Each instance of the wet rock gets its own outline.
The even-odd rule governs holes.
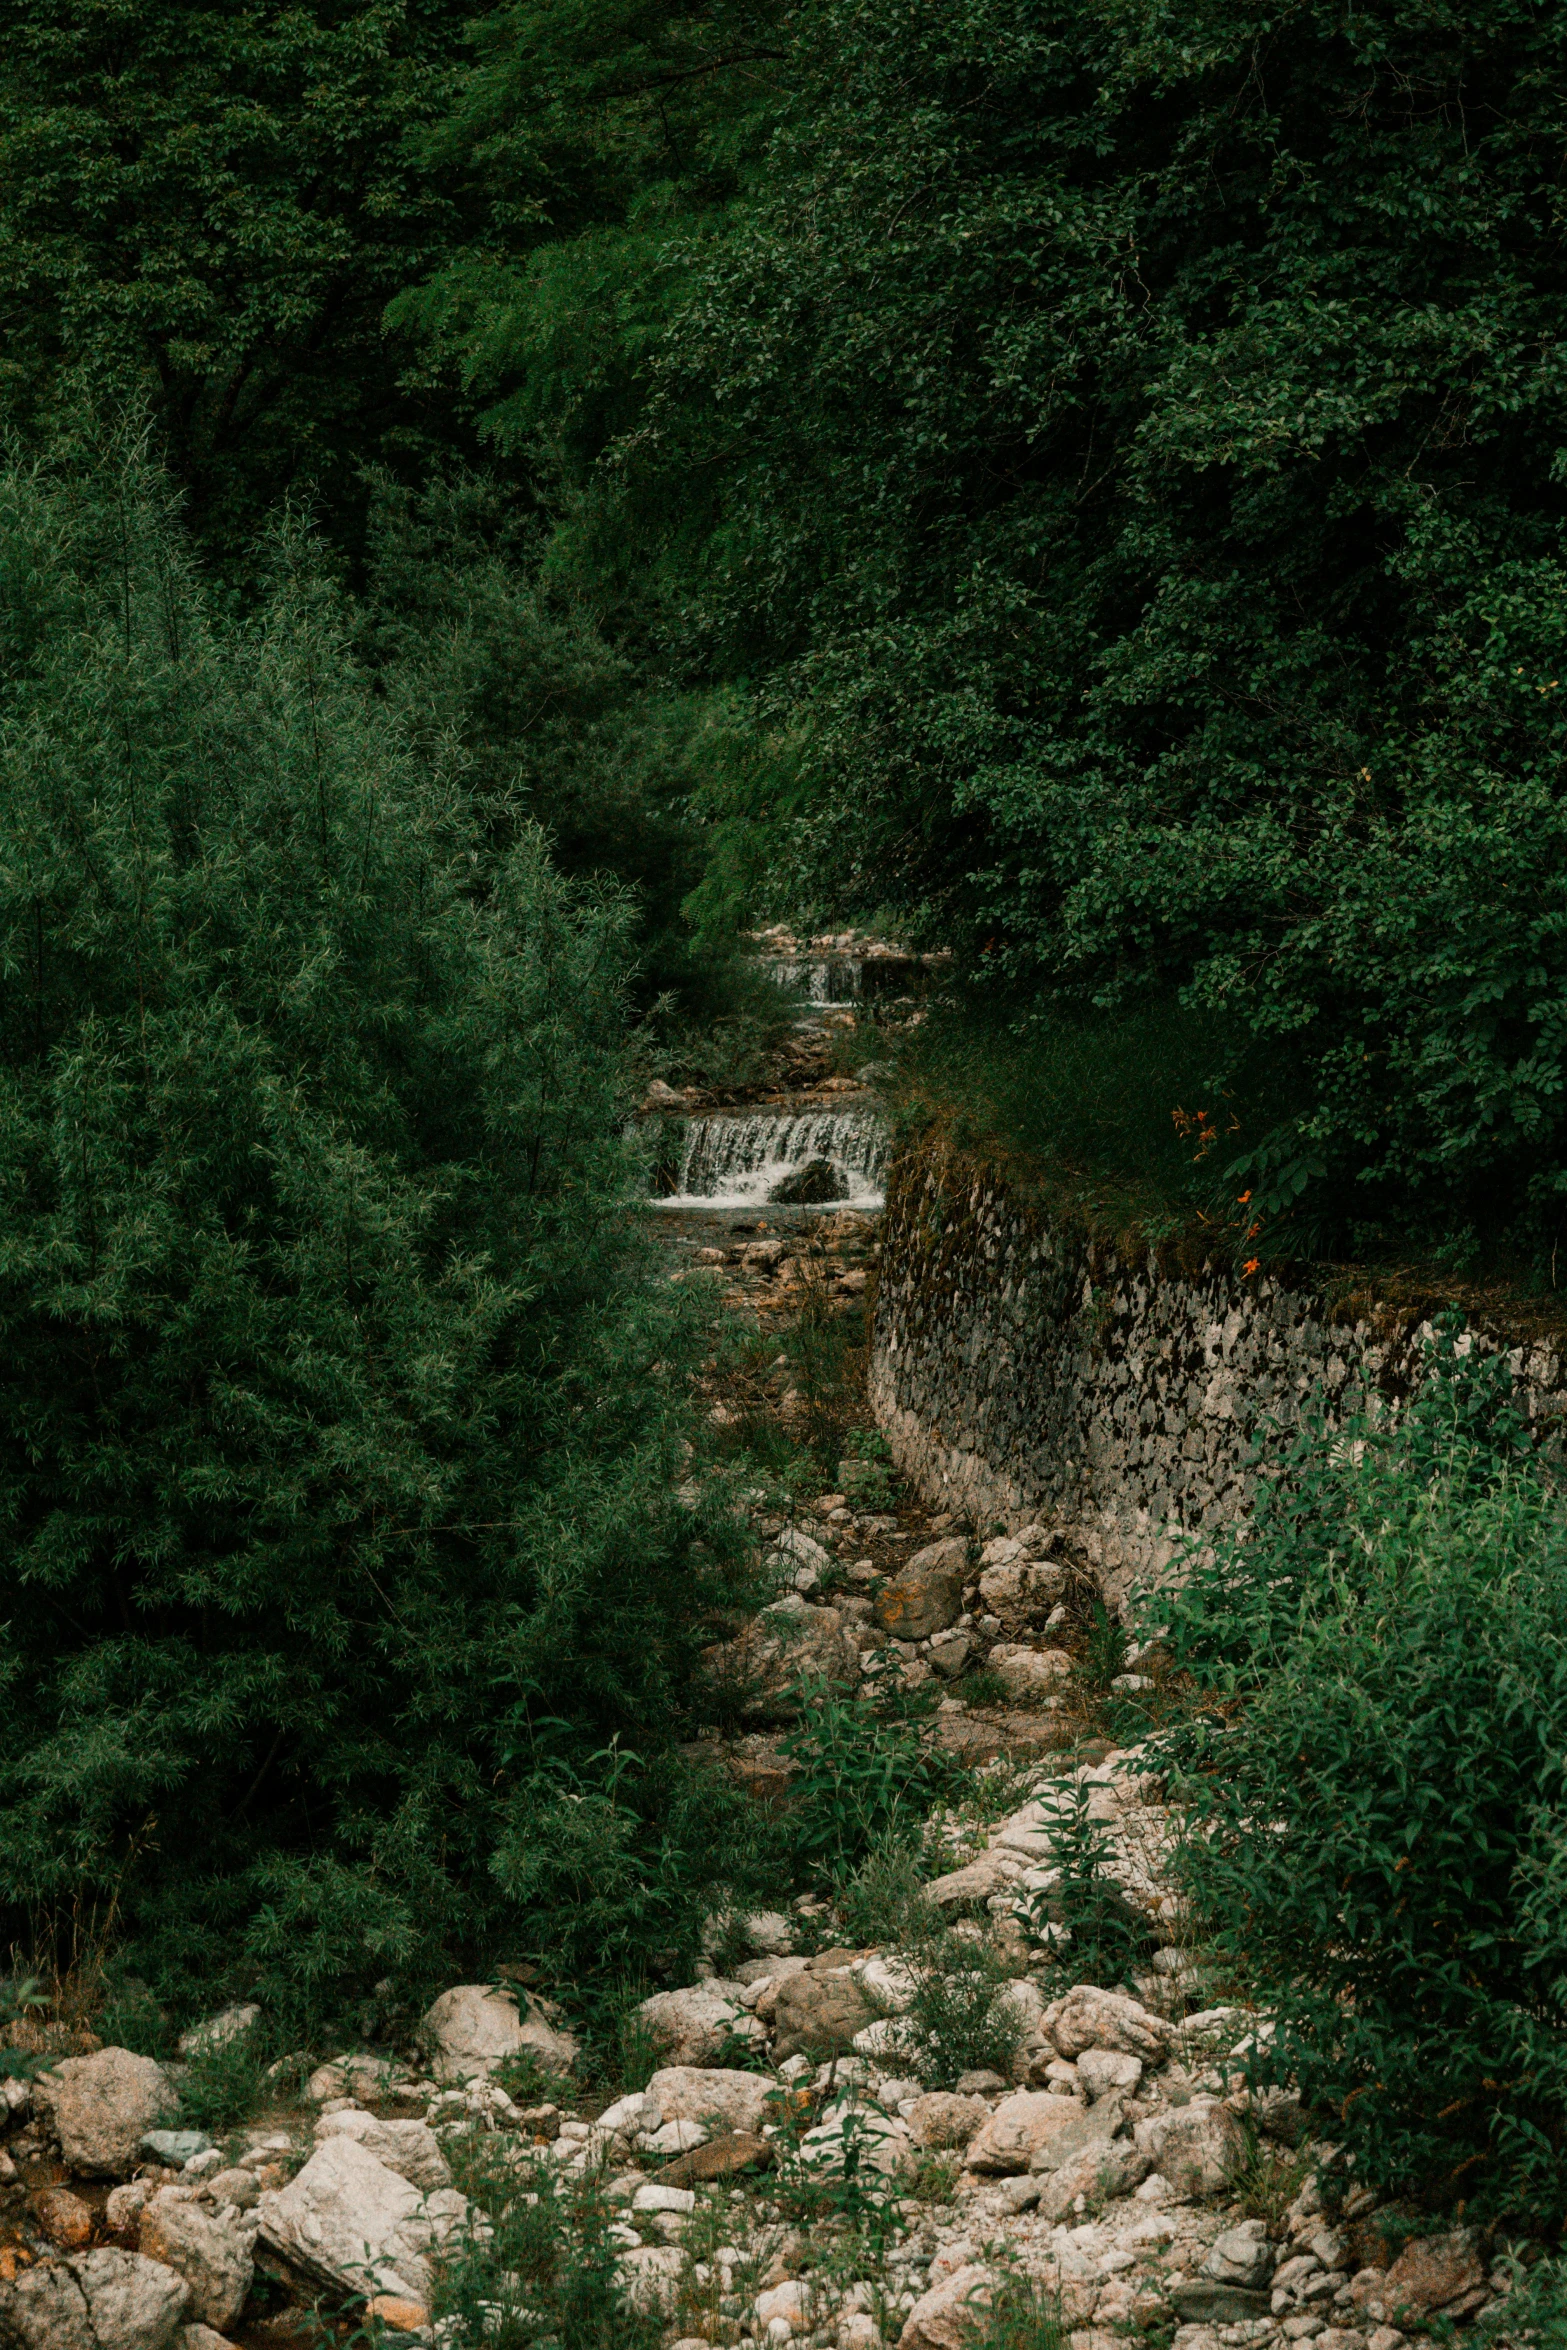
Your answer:
[[[189,2286],[172,2269],[135,2253],[104,2247],[70,2254],[21,2272],[12,2283],[0,2284],[0,2342],[8,2350],[174,2350],[190,2303]]]
[[[438,2079],[455,2081],[490,2075],[506,2058],[526,2053],[546,2071],[564,2075],[575,2065],[579,2045],[571,2034],[555,2028],[534,2004],[524,2017],[513,1993],[486,1985],[467,1985],[450,1988],[435,2001],[422,2021],[421,2035],[432,2052],[432,2068]]]
[[[966,1539],[951,1537],[922,1548],[878,1591],[875,1602],[879,1623],[891,1637],[908,1641],[926,1639],[953,1626],[962,1611],[962,1591],[968,1576]]]
[[[153,2197],[141,2214],[138,2246],[145,2257],[163,2263],[184,2279],[190,2289],[190,2317],[221,2330],[239,2317],[253,2278],[253,2250],[259,2221],[254,2213],[187,2199],[179,2190],[165,2190]]]
[[[828,1159],[818,1158],[809,1161],[773,1186],[767,1195],[770,1202],[781,1204],[824,1204],[845,1198],[853,1188],[845,1172]]]
[[[133,2169],[144,2134],[176,2109],[176,2093],[161,2065],[119,2047],[108,2047],[93,2055],[63,2060],[34,2083],[35,2100],[50,2112],[66,2164],[74,2171],[97,2177],[119,2177]]]

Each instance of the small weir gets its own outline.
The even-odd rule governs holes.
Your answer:
[[[687,1122],[678,1166],[666,1164],[657,1205],[673,1208],[737,1208],[774,1202],[804,1206],[846,1206],[868,1210],[881,1208],[889,1139],[884,1118],[875,1106],[714,1112]]]

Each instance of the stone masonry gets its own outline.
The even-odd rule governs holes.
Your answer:
[[[1215,1527],[1244,1510],[1260,1456],[1298,1422],[1304,1402],[1317,1394],[1333,1415],[1363,1391],[1393,1409],[1419,1372],[1431,1312],[1349,1291],[1347,1304],[1328,1277],[1245,1278],[1185,1251],[1109,1245],[1012,1192],[999,1172],[953,1154],[908,1153],[890,1173],[871,1352],[870,1397],[899,1469],[942,1506],[970,1513],[977,1527],[1045,1523],[1094,1568],[1112,1606],[1163,1572],[1181,1538]],[[1515,1343],[1504,1328],[1473,1326],[1468,1343],[1507,1353],[1524,1408],[1539,1422],[1567,1411],[1567,1347],[1546,1338]]]

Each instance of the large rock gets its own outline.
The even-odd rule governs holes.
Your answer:
[[[1152,2164],[1147,2154],[1130,2141],[1105,2138],[1081,2145],[1043,2179],[1038,2208],[1046,2219],[1061,2221],[1075,2213],[1079,2196],[1095,2208],[1131,2191],[1148,2175]]]
[[[818,1975],[807,1972],[790,1977],[779,1987],[775,2008],[775,2057],[780,2062],[797,2053],[824,2058],[851,2050],[856,2034],[875,2020],[875,2011],[857,1979],[847,1972]]]
[[[1201,2096],[1186,2105],[1138,2123],[1135,2135],[1138,2142],[1179,2195],[1193,2197],[1216,2194],[1227,2188],[1244,2165],[1245,2143],[1240,2125],[1229,2108],[1216,2099]]]
[[[968,1579],[968,1543],[961,1537],[951,1537],[920,1549],[876,1594],[875,1605],[880,1626],[893,1638],[908,1641],[924,1640],[954,1624],[962,1611],[962,1591]]]
[[[1028,2171],[1051,2139],[1071,2129],[1081,2119],[1082,2109],[1072,2100],[1041,2091],[1024,2090],[1003,2099],[968,2146],[964,2166],[973,2171],[1006,2174]]]
[[[1465,2229],[1442,2236],[1417,2239],[1407,2244],[1384,2274],[1356,2278],[1351,2290],[1369,2318],[1398,2327],[1423,2323],[1439,2312],[1451,2314],[1485,2294],[1486,2276],[1473,2235]]]
[[[664,2166],[658,2175],[660,2183],[688,2188],[700,2182],[717,2181],[748,2172],[769,2169],[776,2159],[772,2142],[740,2131],[721,2134]]]
[[[860,1651],[849,1622],[834,1606],[809,1606],[801,1596],[793,1593],[758,1613],[735,1639],[702,1652],[709,1673],[750,1718],[765,1720],[784,1717],[798,1711],[797,1684],[818,1679],[840,1690],[857,1687],[861,1677]]]
[[[657,2050],[669,2060],[669,2068],[704,2067],[732,2039],[747,2039],[759,2034],[761,2027],[736,1997],[706,1984],[655,1994],[641,2002],[637,2011],[645,2022]]]
[[[1204,2264],[1204,2275],[1215,2282],[1253,2289],[1266,2285],[1273,2271],[1275,2257],[1264,2220],[1250,2219],[1221,2234],[1210,2249]]]
[[[1177,2315],[1187,2324],[1225,2325],[1267,2318],[1270,2306],[1268,2293],[1203,2278],[1183,2281],[1171,2288],[1171,2301]]]
[[[1088,1985],[1077,1985],[1048,2007],[1043,2018],[1043,2028],[1063,2057],[1071,2061],[1090,2049],[1117,2050],[1157,2065],[1168,2055],[1174,2036],[1172,2025],[1127,1995]]]
[[[383,2164],[424,2193],[451,2186],[451,2172],[438,2138],[424,2122],[416,2119],[381,2120],[359,2108],[324,2115],[315,2125],[316,2142],[339,2136],[352,2138]]]
[[[557,2029],[534,2007],[524,2016],[513,1993],[486,1985],[467,1985],[450,1988],[435,2001],[422,2021],[421,2035],[431,2052],[432,2068],[438,2078],[451,2081],[487,2077],[506,2059],[526,2053],[544,2070],[561,2076],[570,2072],[578,2055],[578,2043],[571,2034]]]
[[[1086,2108],[1064,2100],[1072,2117],[1067,2124],[1049,2135],[1034,2158],[1031,2167],[1035,2172],[1053,2172],[1076,2162],[1081,2154],[1100,2150],[1119,2134],[1124,2125],[1124,2097],[1111,2095]]]
[[[968,2264],[939,2282],[916,2301],[899,2336],[898,2350],[973,2350],[994,2292],[994,2280],[990,2271],[979,2264]]]
[[[685,2258],[678,2246],[659,2246],[632,2247],[621,2254],[617,2263],[624,2285],[627,2299],[633,2310],[667,2319],[674,2315]]]
[[[190,2199],[177,2189],[160,2192],[143,2208],[137,2241],[142,2255],[164,2264],[184,2278],[190,2289],[190,2317],[220,2330],[233,2323],[243,2308],[253,2277],[253,2250],[258,2228],[258,2214],[229,2205],[218,2206]]]
[[[137,2254],[108,2247],[65,2255],[21,2272],[12,2283],[0,2283],[0,2344],[7,2350],[174,2350],[190,2304],[190,2287],[171,2268]]]
[[[1045,1620],[1065,1589],[1065,1568],[1028,1559],[1017,1546],[1000,1537],[981,1552],[980,1600],[985,1611],[995,1616],[1008,1631],[1017,1631]]]
[[[932,2091],[918,2097],[904,2117],[911,2135],[918,2146],[929,2149],[966,2147],[990,2118],[990,2109],[984,2097]]]
[[[108,2047],[92,2055],[66,2059],[34,2083],[35,2100],[50,2110],[67,2167],[79,2173],[110,2178],[127,2175],[136,2165],[142,2135],[176,2110],[178,2095],[159,2064],[119,2047]]]
[[[944,1910],[958,1911],[983,1905],[993,1896],[1010,1888],[1024,1872],[1026,1862],[1020,1855],[992,1847],[961,1868],[934,1879],[926,1887],[926,1896]]]
[[[288,2186],[260,2200],[260,2233],[266,2244],[330,2288],[353,2294],[388,2292],[427,2303],[431,2284],[430,2256],[467,2217],[466,2199],[450,2188],[425,2196],[352,2139],[338,2136],[323,2142]]]
[[[655,2072],[644,2095],[656,2106],[663,2122],[686,2120],[712,2127],[715,2135],[724,2132],[758,2133],[767,2115],[767,2100],[775,2085],[763,2076],[735,2069],[677,2066]]]
[[[995,1673],[1012,1702],[1024,1705],[1037,1704],[1062,1692],[1071,1676],[1073,1661],[1067,1652],[1056,1649],[1042,1650],[1002,1643],[992,1649],[987,1660],[988,1668]]]

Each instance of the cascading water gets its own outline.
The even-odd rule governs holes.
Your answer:
[[[675,1190],[657,1204],[675,1208],[759,1205],[784,1195],[808,1173],[816,1182],[799,1196],[808,1204],[879,1208],[888,1149],[887,1127],[876,1108],[858,1108],[715,1113],[689,1121]]]
[[[794,956],[766,958],[765,966],[773,980],[802,1004],[817,1007],[856,1003],[862,995],[862,958],[839,956],[830,957]]]

